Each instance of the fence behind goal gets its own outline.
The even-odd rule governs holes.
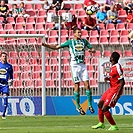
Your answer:
[[[70,56],[68,50],[69,49],[63,49],[60,51],[55,51],[45,48],[41,46],[42,38],[45,35],[38,35],[40,34],[34,35],[35,34],[25,35],[26,34],[16,35],[11,34],[9,35],[0,35],[1,40],[4,40],[1,44],[0,51],[7,51],[9,55],[8,61],[13,65],[14,73],[14,83],[12,87],[10,87],[10,96],[40,96],[44,94],[52,96],[58,96],[62,95],[64,96],[69,95],[73,95],[74,88],[73,87],[73,83],[71,75],[69,62],[70,60]],[[98,71],[98,60],[100,56],[101,55],[91,55],[87,50],[85,53],[85,61],[87,65],[87,68],[90,79],[90,87],[91,85],[93,95],[101,95],[101,90],[98,89],[100,89],[104,90],[108,87],[105,85],[101,85],[103,86],[99,88],[98,77],[99,72]],[[125,88],[125,94],[132,94],[132,85],[129,84],[129,86]],[[81,87],[80,92],[81,95],[85,95],[85,89],[83,83],[81,83],[80,86]]]

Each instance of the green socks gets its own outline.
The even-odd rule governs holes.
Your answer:
[[[91,90],[86,90],[87,99],[88,101],[88,105],[89,107],[92,106],[92,94]]]
[[[74,92],[74,96],[76,103],[76,108],[78,108],[79,110],[80,106],[80,96],[79,92]]]

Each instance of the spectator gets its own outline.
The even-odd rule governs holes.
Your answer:
[[[64,5],[64,4],[63,0],[53,0],[52,5],[52,9],[53,7],[56,11],[61,10],[63,9]]]
[[[81,18],[78,18],[77,25],[77,26],[79,29],[83,29],[84,27],[83,20],[82,22]]]
[[[105,23],[105,22],[107,19],[107,12],[103,9],[105,9],[104,6],[101,6],[100,9],[96,14],[97,23]]]
[[[133,23],[133,17],[132,10],[128,10],[127,18],[127,22],[132,23]]]
[[[3,23],[7,23],[7,20],[6,19],[9,15],[9,9],[7,5],[6,5],[4,0],[1,0],[0,11],[0,17],[3,17],[4,19]]]
[[[44,2],[44,9],[48,11],[48,10],[52,9],[52,5],[50,4],[49,3],[47,0]]]
[[[13,6],[12,13],[12,17],[16,18],[18,15],[18,11],[17,4],[14,4]]]
[[[114,23],[115,24],[123,22],[119,19],[118,18],[118,14],[116,10],[115,11],[115,6],[113,6],[115,5],[111,6],[111,9],[107,11],[107,19],[106,23]]]
[[[133,10],[133,5],[132,0],[123,0],[123,4],[124,8],[122,9],[126,10],[127,14],[128,12],[128,10]]]
[[[65,22],[64,24],[64,28],[68,30],[73,30],[77,25],[77,19],[74,14],[73,16],[72,14],[72,22]]]
[[[22,2],[21,1],[20,6],[18,10],[18,16],[20,16],[26,18],[30,16],[26,13],[26,11],[24,7],[24,2]]]
[[[106,12],[107,11],[111,9],[111,6],[115,4],[115,0],[106,0],[105,7]]]
[[[84,29],[87,30],[98,30],[98,34],[100,31],[100,29],[98,25],[97,27],[96,20],[96,19],[91,17],[91,15],[87,15],[87,18],[85,20],[84,26],[85,24]]]

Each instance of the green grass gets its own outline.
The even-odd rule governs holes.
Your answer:
[[[0,124],[1,130],[0,128],[0,133],[100,133],[109,132],[128,133],[132,133],[133,131],[133,116],[114,116],[118,126],[119,126],[119,130],[117,131],[107,131],[107,130],[109,127],[110,126],[106,120],[105,119],[106,128],[104,129],[91,129],[91,126],[98,123],[98,121],[97,116],[92,116],[94,115],[89,116],[90,115],[86,116],[33,116],[29,117],[23,116],[8,116],[6,120],[0,120]]]

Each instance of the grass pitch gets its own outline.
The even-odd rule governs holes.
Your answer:
[[[0,120],[0,133],[106,133],[110,132],[127,133],[132,133],[133,131],[133,116],[114,116],[118,126],[119,126],[119,130],[117,131],[107,131],[107,130],[110,126],[106,120],[105,121],[106,126],[105,129],[91,129],[91,126],[98,123],[98,121],[97,116],[89,115],[85,116],[33,116],[29,117],[25,116],[8,116],[6,120]]]

